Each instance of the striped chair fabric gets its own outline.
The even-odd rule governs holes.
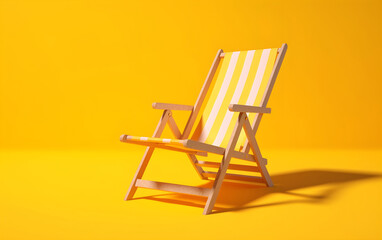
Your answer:
[[[255,50],[225,53],[224,59],[220,64],[220,70],[207,102],[197,124],[191,139],[217,146],[226,147],[238,118],[238,113],[229,112],[228,108],[230,104],[239,104],[259,106],[267,88],[271,73],[274,66],[277,55],[278,48]],[[122,135],[120,141],[139,142],[146,142],[176,146],[182,149],[182,140],[172,139],[143,137],[139,137],[127,135]],[[237,147],[240,149],[244,144],[246,138],[243,130],[240,135]],[[249,119],[252,123],[256,114],[249,114]]]
[[[265,93],[276,58],[278,49],[274,48],[272,49],[256,50],[235,52],[225,53],[225,55],[211,93],[192,138],[192,139],[217,146],[226,147],[231,136],[238,118],[238,113],[229,112],[228,108],[230,104],[238,104],[260,106],[263,97]],[[245,135],[243,130],[239,138],[238,145],[243,146],[245,141]],[[252,123],[256,114],[249,114],[249,118]]]

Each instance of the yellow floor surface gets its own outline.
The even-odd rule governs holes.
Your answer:
[[[145,189],[138,189],[135,201],[122,201],[144,151],[142,147],[129,147],[124,151],[50,151],[0,150],[0,240],[23,239],[212,239],[382,239],[382,151],[372,150],[264,150],[263,154],[269,161],[268,167],[275,184],[273,188],[225,182],[219,197],[215,213],[207,216],[202,215],[204,198]],[[184,154],[158,150],[149,165],[145,179],[193,185],[208,185],[197,176]]]

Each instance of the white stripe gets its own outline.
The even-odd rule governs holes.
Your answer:
[[[255,51],[254,50],[252,51],[248,51],[244,64],[242,71],[240,76],[234,93],[230,103],[232,104],[236,104],[238,103],[243,91],[246,82],[253,59]],[[234,114],[233,112],[228,111],[228,108],[227,110],[221,126],[218,133],[213,145],[220,146],[220,145],[224,138],[229,125],[231,121]]]
[[[148,137],[140,137],[141,142],[142,141],[144,141],[148,140]]]
[[[162,139],[162,142],[165,143],[170,143],[171,141],[171,139]]]
[[[200,137],[200,141],[204,142],[207,138],[210,131],[214,123],[222,102],[225,96],[229,86],[238,58],[240,52],[233,52],[231,58],[227,71],[218,95],[216,99],[210,114],[202,131]]]
[[[262,80],[266,67],[271,49],[264,49],[260,60],[259,65],[252,88],[251,89],[250,94],[247,100],[246,105],[253,105],[256,99]]]

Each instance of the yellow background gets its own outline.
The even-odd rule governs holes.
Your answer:
[[[221,48],[225,51],[278,47],[285,42],[290,46],[268,106],[273,109],[272,115],[265,118],[259,132],[262,146],[273,148],[307,147],[312,148],[378,148],[382,146],[381,136],[382,106],[380,57],[382,53],[381,1],[135,1],[34,1],[0,0],[0,145],[5,148],[121,148],[118,138],[121,133],[150,136],[161,113],[151,109],[151,103],[156,101],[187,104],[194,104],[217,50]],[[178,114],[183,121],[185,117]]]
[[[382,220],[382,164],[382,126],[381,62],[382,50],[382,1],[199,1],[33,0],[29,1],[0,0],[0,239],[208,239],[382,239],[380,224]],[[136,196],[140,200],[122,201],[145,148],[119,143],[120,134],[151,136],[162,111],[150,109],[153,101],[194,105],[218,48],[229,51],[279,47],[286,42],[289,47],[268,106],[272,108],[272,114],[265,116],[259,128],[258,139],[275,184],[274,188],[257,188],[224,184],[217,202],[218,214],[202,216],[203,199],[139,189]],[[204,186],[183,154],[158,150],[153,154],[145,179]],[[183,127],[188,113],[174,112],[174,117]],[[164,135],[171,136],[167,129]]]

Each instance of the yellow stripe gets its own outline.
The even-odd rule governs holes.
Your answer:
[[[262,54],[262,50],[256,50],[254,55],[245,85],[243,91],[239,100],[238,104],[246,104],[246,102],[250,93],[251,88],[253,84],[257,71],[260,61]],[[238,113],[234,113],[234,115],[231,120],[231,121],[224,138],[220,146],[225,147],[227,146],[230,138],[234,129],[234,127],[238,119]]]
[[[274,65],[277,53],[278,48],[272,48],[270,52],[267,64],[261,83],[258,93],[255,100],[254,106],[260,106],[260,104],[262,100],[265,93],[266,88],[267,88]],[[241,144],[237,146],[243,146],[245,142],[246,138],[244,131],[242,131],[239,137],[238,143]],[[250,114],[249,114],[248,118],[252,126],[255,116],[257,115],[254,113]]]
[[[263,78],[261,83],[260,88],[255,101],[254,106],[260,106],[260,104],[262,100],[265,93],[265,91],[268,85],[269,79],[270,81],[270,76],[272,72],[274,66],[275,60],[277,53],[277,48],[273,48],[275,49],[271,49],[266,69],[265,70]]]
[[[240,52],[230,83],[226,93],[223,100],[220,104],[220,108],[217,115],[214,123],[206,140],[206,143],[212,144],[214,141],[217,135],[225,115],[228,110],[228,107],[230,103],[232,98],[242,71],[247,53],[247,51],[242,51],[244,52]]]
[[[222,59],[219,63],[215,74],[214,75],[213,79],[209,88],[206,95],[198,114],[194,124],[193,125],[191,133],[191,139],[197,141],[199,140],[200,135],[202,128],[202,121],[200,121],[204,118],[202,112],[203,114],[212,92],[217,81],[218,76],[221,71],[224,59]]]
[[[224,80],[225,75],[226,75],[232,54],[233,53],[225,53],[224,59],[217,79],[213,90],[211,93],[210,97],[206,106],[203,113],[201,120],[202,124],[202,128],[203,128],[210,114],[214,104]]]

